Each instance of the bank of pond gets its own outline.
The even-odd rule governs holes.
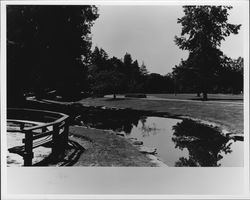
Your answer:
[[[156,157],[168,166],[173,167],[220,167],[243,167],[244,149],[243,141],[244,137],[240,135],[235,135],[232,133],[225,133],[218,127],[203,123],[190,119],[179,116],[173,116],[168,113],[157,113],[144,111],[140,111],[128,109],[121,109],[101,107],[84,107],[78,104],[66,105],[68,106],[63,105],[51,107],[57,110],[60,109],[60,112],[64,112],[70,115],[70,125],[105,130],[111,130],[121,136],[130,140],[136,140],[135,145],[140,145],[151,149],[155,149],[154,153]],[[8,140],[13,140],[13,137],[8,136]]]

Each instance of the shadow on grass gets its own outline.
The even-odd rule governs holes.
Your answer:
[[[105,101],[116,101],[127,100],[129,99],[121,98],[114,98],[116,99],[112,98],[107,98],[109,99],[105,99]]]
[[[69,145],[67,150],[66,148],[66,152],[68,152],[61,158],[57,160],[54,160],[52,156],[50,156],[39,162],[35,164],[32,165],[34,166],[48,166],[52,165],[65,166],[73,166],[79,159],[81,155],[84,151],[85,150],[81,145],[74,141],[70,140],[69,141]]]

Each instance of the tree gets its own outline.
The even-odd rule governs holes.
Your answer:
[[[117,93],[122,91],[124,87],[125,79],[124,63],[122,61],[115,57],[109,58],[107,53],[101,48],[95,47],[95,48],[91,55],[91,64],[88,71],[89,77],[88,75],[88,80],[90,84],[90,90],[95,94],[101,95],[111,93],[113,94],[114,99],[116,99],[116,95]]]
[[[138,62],[136,59],[135,62],[134,60],[130,66],[129,65],[128,77],[128,81],[127,83],[129,92],[136,92],[138,88],[138,85],[140,73],[139,68]]]
[[[144,63],[143,61],[142,64],[139,70],[142,76],[148,75],[149,73],[149,71],[147,69],[145,64]]]
[[[113,57],[109,59],[109,60],[113,67],[119,71],[121,73],[122,73],[123,63],[120,58],[119,60],[117,57]]]
[[[145,91],[149,93],[163,93],[168,92],[169,88],[168,88],[169,86],[166,77],[163,76],[159,74],[155,73],[148,74],[145,82]]]
[[[188,61],[181,60],[181,61],[179,65],[174,67],[172,73],[175,80],[175,90],[177,90],[180,92],[197,92],[197,95],[198,97],[201,89],[200,88],[199,82],[200,84],[199,76],[197,72]]]
[[[9,5],[7,9],[7,69],[8,77],[7,84],[9,96],[8,102],[17,100],[11,95],[19,92],[23,93],[24,90],[33,90],[33,86],[42,90],[46,88],[56,88],[61,91],[64,95],[72,95],[84,88],[86,72],[86,66],[89,62],[91,43],[91,27],[98,16],[97,11],[97,7],[93,6],[70,6],[62,5],[58,6],[36,5]]]
[[[123,59],[124,65],[125,67],[129,68],[132,64],[133,61],[131,55],[128,53],[127,52],[124,56],[124,61]]]
[[[224,55],[224,60],[225,60],[223,65],[220,69],[218,73],[219,79],[218,84],[218,88],[224,92],[230,92],[234,94],[238,94],[242,92],[243,90],[243,59],[244,58],[240,57],[237,59],[232,59],[225,56]]]
[[[113,94],[113,98],[116,99],[116,95],[117,93],[120,89],[123,83],[124,79],[124,75],[116,70],[103,70],[96,74],[96,75],[94,78],[93,84],[92,85],[92,89],[95,93],[102,94],[112,93]]]
[[[174,93],[175,91],[175,81],[174,77],[172,73],[169,73],[164,76],[165,81],[164,81],[166,86],[164,87],[166,87],[164,92],[167,93]]]
[[[104,50],[101,48],[95,47],[95,48],[91,55],[90,64],[95,66],[96,70],[98,71],[102,70],[106,70],[109,66],[108,59],[108,55],[105,50]]]
[[[130,54],[128,53],[127,52],[124,56],[123,63],[123,67],[121,71],[126,77],[126,84],[127,86],[126,91],[129,92],[134,92],[138,90],[138,84],[140,76],[140,70],[139,65],[137,60],[133,61],[133,60]]]
[[[231,80],[233,81],[232,88],[232,93],[236,94],[239,93],[243,92],[244,73],[243,69],[244,63],[244,59],[241,57],[237,58],[239,59],[234,59],[232,63],[232,72],[233,76]]]
[[[183,6],[185,15],[176,22],[182,24],[182,31],[180,37],[175,36],[175,42],[179,47],[180,49],[189,51],[189,56],[187,61],[192,68],[191,69],[192,72],[196,73],[203,96],[203,100],[207,100],[207,93],[209,89],[213,84],[214,79],[217,72],[221,65],[221,57],[223,54],[220,50],[221,41],[231,34],[237,34],[239,30],[241,25],[236,25],[228,23],[228,11],[233,7],[227,6]]]

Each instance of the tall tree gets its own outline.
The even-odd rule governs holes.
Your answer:
[[[133,60],[130,54],[128,53],[127,52],[124,56],[123,62],[123,66],[124,66],[122,71],[126,76],[126,81],[127,89],[125,89],[129,92],[134,92],[138,89],[137,87],[139,79],[140,74],[140,70],[139,65],[137,60],[133,61]]]
[[[96,69],[96,71],[105,70],[109,67],[108,59],[108,55],[105,50],[104,50],[101,48],[95,47],[91,55],[90,63],[91,65],[89,66]]]
[[[127,52],[124,56],[124,60],[123,60],[125,67],[130,67],[131,66],[133,61],[131,55],[128,53]]]
[[[142,76],[143,75],[144,76],[149,74],[149,70],[148,72],[146,65],[145,66],[144,62],[142,62],[142,65],[141,65],[139,70]]]
[[[207,94],[209,87],[213,84],[214,78],[217,72],[221,65],[221,57],[223,54],[220,50],[221,41],[231,34],[237,34],[239,30],[241,25],[236,25],[228,23],[228,11],[233,7],[227,6],[183,6],[185,15],[176,21],[182,25],[182,31],[180,37],[175,36],[175,42],[179,47],[180,49],[189,51],[189,56],[187,60],[189,62],[189,66],[192,66],[192,71],[196,73],[196,76],[199,81],[200,87],[203,94],[203,99],[207,101]]]
[[[7,38],[8,42],[7,49],[7,72],[8,102],[15,101],[14,95],[21,89],[32,90],[31,86],[43,89],[47,87],[54,87],[61,88],[61,91],[67,94],[75,90],[79,90],[84,84],[83,78],[86,73],[86,66],[89,61],[91,43],[91,39],[90,35],[92,26],[94,21],[98,16],[96,6],[72,6],[22,5],[11,5],[7,7]]]

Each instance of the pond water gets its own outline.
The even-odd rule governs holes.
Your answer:
[[[207,167],[211,166],[234,167],[243,167],[244,150],[242,141],[237,141],[224,136],[219,129],[203,124],[199,124],[191,120],[183,119],[185,120],[161,117],[147,116],[142,116],[134,114],[129,116],[120,114],[119,116],[111,117],[113,115],[105,114],[99,112],[96,116],[93,112],[87,116],[81,117],[82,125],[90,127],[94,127],[100,129],[111,129],[118,132],[125,133],[125,137],[130,138],[135,138],[140,141],[143,141],[143,145],[150,148],[157,148],[157,157],[167,165],[170,166],[182,167],[189,166],[200,166]]]
[[[137,126],[133,126],[132,131],[126,136],[129,137],[136,138],[141,141],[143,141],[144,146],[155,148],[157,149],[157,156],[165,163],[169,166],[219,166],[230,167],[243,166],[243,142],[230,140],[222,136],[213,134],[214,138],[204,137],[202,133],[195,134],[195,133],[180,135],[179,132],[183,131],[184,134],[186,130],[178,130],[183,122],[183,120],[158,117],[145,117],[140,119]],[[207,127],[212,132],[213,128]],[[192,130],[196,131],[194,127]]]

